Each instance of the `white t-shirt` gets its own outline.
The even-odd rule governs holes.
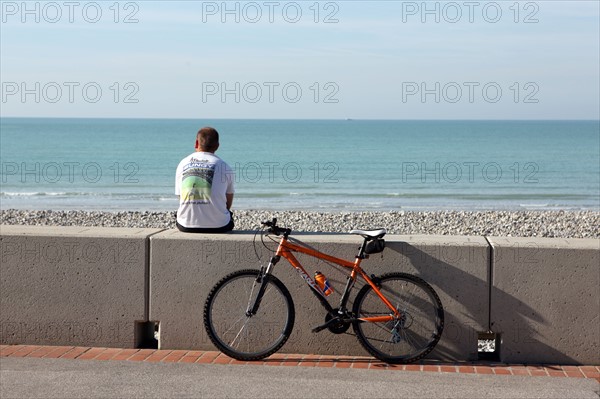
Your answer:
[[[177,214],[177,222],[181,225],[188,228],[218,228],[227,225],[230,220],[230,214],[226,206],[226,194],[234,194],[234,172],[226,163],[213,153],[203,152],[195,152],[182,160],[179,164],[176,171],[175,194],[179,196],[179,208]]]

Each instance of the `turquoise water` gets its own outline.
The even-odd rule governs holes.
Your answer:
[[[217,153],[236,170],[237,191],[234,203],[236,209],[374,210],[593,209],[600,209],[600,125],[598,121],[376,121],[352,120],[216,120],[86,119],[1,118],[1,208],[27,209],[175,210],[177,205],[173,192],[175,168],[180,160],[193,151],[196,130],[205,125],[213,125],[221,134],[221,147]]]

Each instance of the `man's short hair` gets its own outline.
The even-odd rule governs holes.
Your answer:
[[[219,137],[218,133],[214,128],[210,127],[204,127],[198,131],[197,136],[197,140],[200,151],[210,152],[214,152],[218,149],[219,145]]]

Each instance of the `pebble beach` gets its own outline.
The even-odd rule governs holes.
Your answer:
[[[383,212],[330,212],[234,210],[236,230],[256,230],[262,221],[277,217],[280,225],[291,228],[298,232],[326,232],[345,233],[354,228],[364,229],[385,227],[389,234],[409,235],[414,234],[442,235],[485,236],[586,238],[600,238],[600,212],[586,211],[452,211],[410,212],[399,211]],[[112,212],[104,211],[73,211],[39,210],[33,211],[9,209],[0,211],[0,225],[90,226],[142,228],[175,228],[175,212],[127,211]]]

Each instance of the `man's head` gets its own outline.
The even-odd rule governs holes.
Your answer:
[[[219,147],[219,137],[218,133],[214,128],[210,127],[204,127],[199,130],[197,134],[195,147],[196,151],[209,152],[214,153]]]

